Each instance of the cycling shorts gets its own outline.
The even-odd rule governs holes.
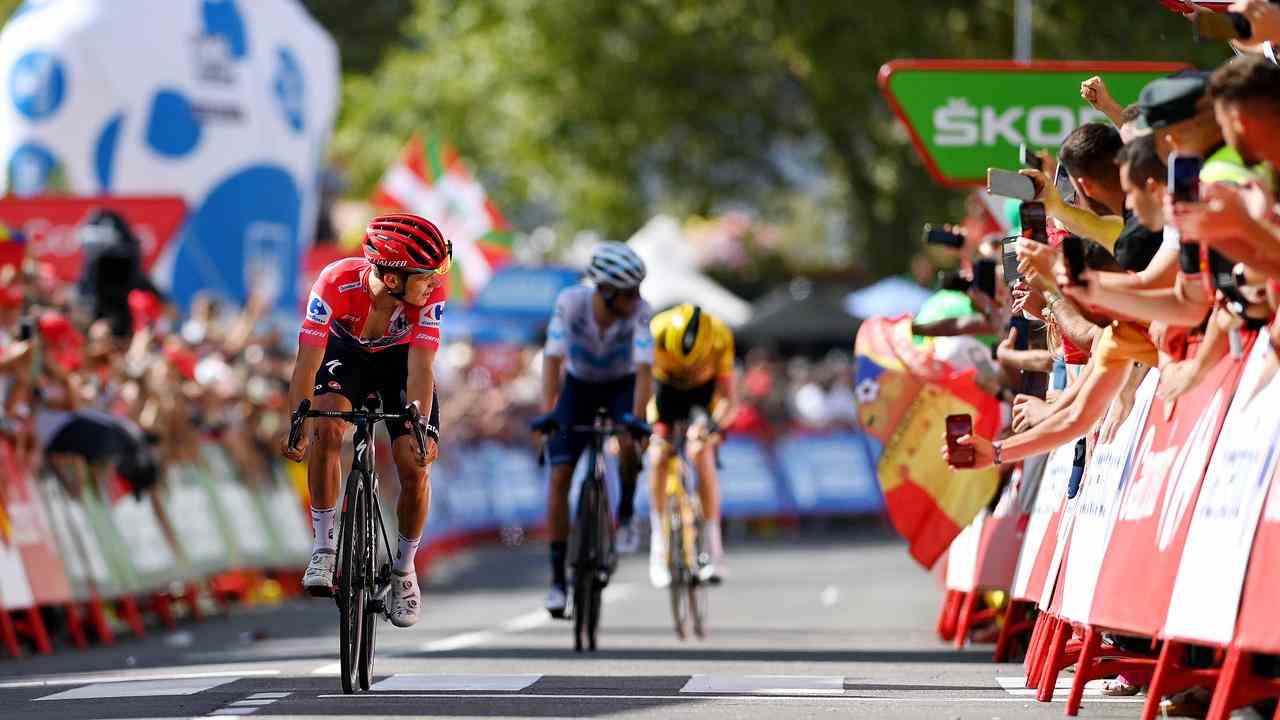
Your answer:
[[[383,412],[395,412],[405,408],[409,345],[400,345],[377,352],[370,352],[356,348],[330,338],[321,366],[314,378],[314,395],[338,394],[346,398],[354,408],[362,407],[368,398],[378,396]],[[412,432],[408,421],[399,423],[385,422],[392,441]],[[429,424],[440,430],[439,402],[433,388],[433,398]]]
[[[648,409],[649,422],[654,425],[655,434],[664,438],[668,438],[671,426],[677,422],[690,421],[694,408],[700,408],[709,414],[716,395],[716,382],[714,379],[705,384],[686,389],[677,388],[659,381],[655,381],[655,393]]]
[[[548,460],[551,465],[575,465],[582,452],[590,442],[590,433],[569,431],[571,427],[592,425],[597,409],[604,407],[615,422],[620,422],[623,416],[632,411],[634,403],[635,375],[627,375],[615,380],[597,383],[587,382],[566,373],[564,383],[557,401],[553,414],[561,430],[554,434],[548,442]]]

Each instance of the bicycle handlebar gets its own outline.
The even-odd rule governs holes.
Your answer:
[[[427,453],[426,433],[422,427],[420,407],[416,401],[412,403],[403,411],[396,413],[377,412],[364,409],[345,411],[312,410],[310,399],[304,399],[292,414],[289,441],[289,448],[294,449],[301,438],[302,426],[306,418],[325,418],[338,419],[353,423],[359,420],[368,422],[409,420],[412,431],[419,450],[423,454]]]

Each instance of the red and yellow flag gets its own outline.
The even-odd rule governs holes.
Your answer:
[[[861,325],[855,344],[857,360],[855,393],[859,402],[859,415],[864,430],[879,447],[877,471],[892,524],[910,543],[910,554],[925,567],[932,567],[951,542],[991,499],[998,485],[998,470],[956,471],[949,468],[939,452],[944,440],[946,415],[967,413],[973,417],[975,432],[990,439],[999,430],[999,402],[976,385],[974,369],[961,370],[933,356],[932,347],[915,347],[911,340],[911,317],[893,318],[870,318]]]

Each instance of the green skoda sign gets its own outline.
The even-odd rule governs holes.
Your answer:
[[[987,167],[1016,168],[1020,143],[1036,148],[1057,148],[1071,131],[1083,123],[1107,120],[1080,97],[1080,83],[1095,75],[1102,77],[1114,98],[1123,106],[1135,101],[1143,87],[1151,80],[1185,69],[1186,65],[1166,63],[964,61],[930,60],[897,60],[884,65],[879,72],[880,87],[890,106],[908,130],[916,148],[932,175],[945,186],[985,185]]]

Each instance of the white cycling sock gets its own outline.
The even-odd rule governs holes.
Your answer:
[[[398,548],[393,569],[402,574],[407,574],[415,572],[415,556],[421,540],[421,536],[411,539],[407,539],[402,535],[398,535]]]
[[[313,529],[313,552],[324,549],[331,550],[336,550],[337,545],[336,520],[336,507],[325,509],[310,507]]]
[[[720,521],[708,521],[705,526],[705,534],[707,545],[707,551],[711,558],[712,562],[718,562],[723,556],[723,551]]]
[[[656,550],[665,551],[667,541],[663,530],[661,516],[655,511],[651,510],[650,518],[651,532],[650,548]]]

